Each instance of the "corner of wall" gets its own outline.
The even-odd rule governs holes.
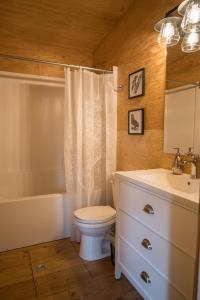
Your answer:
[[[173,1],[166,1],[162,0],[158,5],[156,0],[135,0],[121,20],[99,46],[94,53],[94,65],[100,67],[109,68],[113,65],[118,66],[118,84],[123,84],[123,90],[118,93],[118,121],[117,162],[118,170],[129,170],[155,168],[163,167],[170,168],[169,157],[163,153],[164,98],[166,57],[165,51],[159,47],[156,41],[156,34],[153,29],[155,22],[162,17],[162,14],[171,7]],[[128,99],[128,74],[144,67],[146,72],[145,85],[145,96],[133,100]],[[128,125],[127,114],[130,109],[144,108],[145,112],[145,128],[144,135],[138,136],[128,135]]]

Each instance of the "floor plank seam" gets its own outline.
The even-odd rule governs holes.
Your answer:
[[[36,297],[38,297],[37,292],[36,282],[34,276],[33,266],[31,258],[31,255],[29,251],[26,252],[28,252],[28,256],[31,270],[33,282],[35,291]]]
[[[75,243],[76,242],[70,241],[71,244],[77,254],[79,253],[79,250],[76,248]]]

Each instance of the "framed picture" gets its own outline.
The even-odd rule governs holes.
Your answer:
[[[129,110],[128,113],[128,134],[133,135],[143,135],[144,133],[144,109],[138,109],[134,110]]]
[[[145,69],[143,68],[138,70],[137,71],[130,74],[129,73],[128,92],[128,98],[130,99],[142,96],[144,96],[145,92]]]

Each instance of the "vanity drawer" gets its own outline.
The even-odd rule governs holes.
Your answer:
[[[138,286],[143,292],[145,296],[145,299],[160,300],[181,300],[185,299],[178,291],[169,284],[167,280],[166,280],[147,263],[133,250],[125,243],[121,240],[119,240],[119,263],[121,266],[122,270],[128,278],[129,278],[133,285]],[[150,282],[146,284],[145,280],[147,279],[146,275],[148,275]],[[143,271],[143,276],[141,275]]]
[[[125,241],[154,266],[158,270],[180,291],[185,295],[187,299],[191,299],[193,290],[194,266],[194,259],[177,248],[173,246],[168,242],[164,239],[160,237],[148,228],[127,215],[127,214],[119,210],[119,232],[120,238]]]
[[[119,209],[120,209],[140,222],[144,224],[163,237],[174,244],[193,257],[195,257],[196,247],[197,225],[197,214],[190,211],[177,205],[173,204],[151,192],[141,189],[135,185],[121,180],[119,188],[119,201],[118,205]]]

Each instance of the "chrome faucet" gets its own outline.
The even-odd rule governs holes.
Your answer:
[[[172,171],[174,175],[181,175],[183,172],[183,167],[185,163],[182,159],[180,152],[180,148],[172,148],[176,150],[177,150],[177,151],[174,158],[172,165]]]
[[[192,149],[192,147],[189,147],[189,150],[187,154],[186,155],[190,158],[187,162],[191,164],[191,179],[195,179],[197,178],[199,174],[197,174],[197,164],[199,159],[199,155],[193,154]]]

